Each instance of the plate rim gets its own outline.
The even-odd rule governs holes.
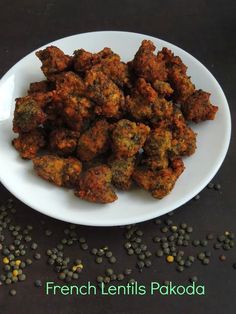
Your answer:
[[[26,59],[36,51],[45,47],[49,45],[56,45],[56,42],[66,39],[70,39],[79,35],[87,35],[107,33],[115,33],[114,35],[119,33],[133,35],[138,35],[142,38],[144,36],[151,40],[159,40],[172,46],[183,51],[186,54],[202,67],[205,68],[204,69],[215,83],[226,105],[224,108],[227,120],[227,131],[226,133],[227,139],[224,143],[224,146],[217,161],[209,176],[203,178],[196,188],[193,190],[196,192],[195,195],[199,193],[209,183],[219,170],[227,154],[230,143],[232,126],[230,110],[228,102],[223,90],[220,84],[209,70],[201,62],[188,52],[178,46],[160,38],[141,33],[121,31],[106,30],[104,31],[94,31],[82,33],[75,34],[57,39],[42,46],[32,51],[26,55],[18,61],[1,77],[0,82],[0,86],[7,79],[18,65],[20,63]],[[106,221],[105,223],[101,222],[96,223],[95,221],[91,222],[83,218],[82,221],[76,222],[74,220],[67,217],[64,219],[54,214],[46,213],[36,206],[33,206],[19,194],[8,184],[3,175],[0,170],[0,181],[7,189],[11,193],[23,203],[35,210],[43,214],[55,219],[66,222],[89,226],[104,227],[120,226],[122,225],[133,224],[149,220],[163,215],[178,208],[183,205],[190,201],[193,196],[189,197],[189,195],[194,193],[189,193],[181,198],[181,202],[179,201],[176,205],[165,207],[168,209],[158,209],[158,213],[156,216],[154,210],[149,213],[140,214],[137,219],[135,215],[132,219],[129,216],[128,223],[125,217],[121,217],[118,223],[115,221]],[[3,121],[0,121],[2,123],[11,119],[11,117]]]

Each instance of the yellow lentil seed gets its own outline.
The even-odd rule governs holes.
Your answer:
[[[16,266],[20,266],[21,262],[21,260],[16,260],[15,263]]]
[[[9,259],[6,257],[3,258],[3,263],[5,264],[9,264],[10,260],[9,262]]]
[[[225,231],[225,235],[228,236],[230,234],[229,231]]]
[[[74,272],[76,271],[78,267],[77,266],[73,266],[72,269],[73,273]]]
[[[12,275],[15,277],[17,277],[19,273],[18,270],[13,270]]]
[[[170,263],[174,262],[174,257],[172,255],[168,255],[166,259],[168,263]]]

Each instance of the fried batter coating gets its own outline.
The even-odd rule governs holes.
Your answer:
[[[104,49],[97,53],[93,53],[86,51],[83,49],[79,49],[75,51],[74,50],[73,64],[75,71],[79,73],[84,73],[88,70],[89,70],[95,65],[101,62],[102,59],[108,57],[108,56],[113,54],[112,50],[109,48],[104,48]]]
[[[51,74],[61,73],[59,72],[65,71],[69,69],[71,65],[71,60],[72,60],[70,56],[64,54],[62,50],[61,51],[58,47],[52,46],[50,46],[43,50],[41,50],[36,52],[36,56],[39,58],[42,63],[42,67],[41,68],[45,76],[49,79]]]
[[[211,104],[209,99],[210,97],[210,93],[205,92],[201,90],[196,90],[192,95],[188,97],[181,107],[181,110],[186,120],[196,122],[196,123],[207,120],[214,120],[216,112],[218,111],[218,107]]]
[[[94,105],[94,103],[90,100],[88,98],[79,96],[74,94],[69,94],[64,100],[63,116],[64,116],[67,126],[73,130],[77,131],[81,131],[85,123],[94,117],[93,111]]]
[[[83,161],[87,161],[91,160],[97,156],[98,155],[103,153],[108,149],[109,139],[109,133],[110,127],[109,123],[105,120],[98,120],[94,125],[81,135],[78,142],[77,153],[78,157]]]
[[[155,171],[143,168],[138,168],[134,170],[133,178],[139,186],[146,190],[150,191],[153,197],[156,198],[161,199],[170,193],[174,186],[176,181],[183,171],[184,167],[183,161],[179,158],[172,160],[170,167],[157,171]]]
[[[30,159],[34,158],[39,150],[45,146],[46,142],[42,131],[38,129],[37,129],[27,133],[20,133],[18,137],[18,138],[13,139],[12,143],[17,151],[19,152],[20,156],[24,159]]]
[[[167,128],[163,127],[157,127],[153,129],[150,132],[144,146],[145,158],[142,159],[142,164],[143,164],[148,168],[154,170],[158,170],[167,168],[169,163],[168,160],[168,156],[170,149],[171,151],[172,139],[172,135],[171,131]]]
[[[152,84],[153,88],[157,91],[158,95],[159,95],[163,97],[168,97],[172,94],[173,94],[174,91],[168,82],[161,81],[159,80],[155,80]]]
[[[39,176],[46,180],[55,184],[59,186],[63,186],[63,178],[62,180],[63,175],[64,163],[64,159],[61,158],[53,155],[47,155],[43,156],[37,157],[33,159],[34,169],[38,175]]]
[[[172,141],[171,154],[175,156],[189,156],[193,154],[195,152],[196,148],[196,134],[186,123],[182,114],[180,110],[176,109],[173,117],[172,124]]]
[[[112,133],[112,149],[114,153],[117,157],[131,157],[135,155],[143,146],[150,131],[149,127],[142,123],[138,123],[132,122],[126,119],[122,119],[117,122]]]
[[[46,116],[39,105],[32,96],[24,96],[26,97],[17,98],[15,107],[13,123],[13,131],[17,133],[26,132],[28,132],[35,129],[46,121]]]
[[[130,79],[129,75],[128,66],[123,62],[121,62],[120,56],[114,53],[113,53],[101,60],[101,62],[94,67],[92,68],[101,71],[105,74],[117,85],[122,88],[126,86],[130,86]]]
[[[126,108],[136,120],[150,120],[154,122],[164,119],[169,119],[173,112],[173,107],[172,103],[167,101],[164,97],[158,97],[157,93],[152,87],[150,83],[148,83],[143,79],[138,79],[136,83],[135,87],[132,91],[131,95],[126,97]]]
[[[159,170],[163,169],[168,168],[169,164],[169,160],[167,154],[166,154],[162,156],[157,155],[155,156],[141,156],[143,157],[141,160],[141,165],[142,165],[148,169],[155,170]]]
[[[167,71],[164,56],[161,54],[155,55],[154,52],[156,48],[153,43],[149,40],[143,40],[141,45],[135,56],[134,60],[132,61],[131,65],[135,72],[138,77],[142,77],[143,78],[147,81],[149,82],[153,82],[157,80],[164,81],[168,80],[167,79]]]
[[[75,94],[80,96],[84,96],[85,92],[85,86],[84,82],[76,73],[70,71],[66,72],[65,72],[55,75],[53,79],[54,79],[54,83],[59,97],[64,97],[64,98],[70,94]]]
[[[49,136],[49,146],[51,151],[56,153],[57,154],[62,156],[66,156],[70,155],[74,153],[77,147],[77,145],[80,133],[78,132],[69,130],[64,128],[59,128],[61,129],[56,129],[51,132]]]
[[[106,117],[115,117],[120,114],[120,110],[124,104],[124,97],[123,93],[105,74],[94,69],[92,69],[86,73],[85,82],[87,89],[86,95],[98,105],[95,108],[96,114],[105,116]]]
[[[50,82],[46,81],[48,80],[44,80],[42,81],[30,83],[29,89],[28,92],[29,95],[32,94],[40,92],[41,93],[45,93],[51,90]]]
[[[195,85],[191,82],[191,78],[187,75],[187,67],[182,61],[180,57],[174,55],[171,51],[166,48],[163,48],[161,52],[159,54],[162,56],[166,63],[166,66],[168,70],[168,80],[170,81],[171,85],[174,90],[174,92],[173,96],[176,102],[181,103],[185,101],[189,96],[193,94],[195,90]]]
[[[75,190],[75,195],[81,198],[91,202],[104,203],[110,203],[116,201],[117,197],[111,185],[112,175],[111,169],[105,165],[99,165],[101,166],[94,167],[89,169],[84,173],[82,175],[79,182],[79,190]]]
[[[65,164],[64,164],[62,180],[65,187],[72,188],[77,188],[77,187],[79,184],[80,175],[82,170],[82,164],[78,159],[69,157],[70,158],[65,159]]]
[[[76,187],[79,181],[79,177],[82,169],[82,165],[80,161],[76,159],[72,158],[62,158],[57,156],[51,155],[43,155],[45,156],[37,157],[33,159],[34,169],[39,176],[46,180],[59,186]]]
[[[154,128],[149,134],[144,146],[144,150],[147,155],[150,156],[157,156],[161,157],[165,156],[167,152],[171,149],[172,135],[170,130],[164,128],[158,127],[160,128]]]
[[[131,186],[132,182],[132,175],[134,170],[135,162],[135,156],[131,156],[133,157],[125,158],[119,158],[113,157],[109,159],[108,165],[110,166],[112,173],[112,182],[115,187],[122,190],[129,190]]]

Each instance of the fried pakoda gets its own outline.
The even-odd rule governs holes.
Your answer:
[[[41,125],[46,121],[46,115],[43,111],[42,109],[32,96],[24,96],[26,97],[18,98],[16,99],[16,103],[15,107],[13,123],[13,131],[17,133],[26,132],[32,131]]]
[[[88,121],[93,119],[94,117],[93,108],[94,110],[94,103],[86,97],[82,97],[78,95],[74,94],[71,94],[67,96],[69,97],[64,98],[63,116],[68,127],[73,130],[77,131],[81,131],[82,130],[84,126]]]
[[[145,142],[150,131],[149,127],[142,123],[137,123],[124,119],[117,121],[114,127],[112,134],[112,149],[115,156],[119,158],[122,157],[131,157],[135,155],[143,146]]]
[[[69,72],[65,72],[55,75],[53,79],[58,96],[58,99],[67,97],[69,95],[74,95],[84,96],[85,94],[86,88],[83,80],[75,73],[71,71],[67,71]]]
[[[57,47],[51,46],[35,53],[42,62],[41,68],[47,79],[30,84],[27,96],[16,99],[16,103],[13,122],[13,131],[20,134],[12,143],[23,159],[33,159],[34,168],[39,176],[57,185],[74,189],[77,196],[90,202],[107,203],[115,201],[117,197],[111,185],[121,190],[130,190],[133,180],[142,188],[151,192],[153,197],[160,199],[167,195],[173,188],[177,179],[184,170],[183,157],[192,155],[196,149],[196,135],[187,122],[198,122],[214,119],[218,108],[210,103],[210,94],[201,90],[196,90],[187,71],[187,67],[180,58],[166,48],[156,53],[154,44],[149,40],[143,40],[133,60],[127,63],[122,62],[120,56],[107,47],[97,53],[93,53],[80,49],[75,51],[72,57],[65,54]]]
[[[184,167],[183,161],[179,158],[171,161],[170,167],[158,171],[154,171],[149,169],[139,167],[134,171],[133,178],[138,185],[144,189],[150,191],[153,197],[161,199],[170,193],[174,187],[176,181],[183,171]]]
[[[13,139],[12,143],[17,151],[19,152],[20,156],[24,159],[30,159],[34,158],[39,150],[45,146],[46,142],[45,143],[45,138],[43,133],[41,129],[36,129],[28,133],[20,133],[18,137],[18,138]]]
[[[76,72],[83,74],[88,70],[89,70],[95,65],[101,62],[102,60],[103,59],[113,54],[112,50],[109,48],[104,48],[104,49],[97,53],[93,53],[86,51],[83,49],[79,49],[75,51],[74,52],[73,61],[73,65]]]
[[[85,78],[85,82],[87,90],[86,93],[87,97],[96,103],[95,110],[95,114],[104,116],[108,118],[115,117],[119,117],[121,108],[124,106],[124,97],[123,93],[113,81],[106,75],[102,72],[92,69],[87,72]]]
[[[111,185],[112,175],[111,169],[105,165],[99,165],[101,166],[94,167],[89,169],[84,173],[82,175],[79,182],[79,189],[75,190],[75,195],[81,198],[91,202],[104,203],[110,203],[116,201],[117,197]]]
[[[109,123],[105,120],[98,120],[94,125],[81,135],[78,142],[77,153],[78,157],[83,161],[88,161],[93,159],[97,156],[103,153],[108,149],[109,145],[109,133],[110,127]]]
[[[53,155],[46,155],[39,157],[33,158],[34,169],[39,176],[48,181],[57,185],[57,186],[76,187],[79,181],[79,177],[82,169],[82,165],[80,161],[74,158],[63,158]]]
[[[173,107],[172,103],[167,101],[164,97],[159,97],[156,91],[152,87],[150,83],[148,83],[143,79],[138,79],[135,86],[132,90],[131,95],[126,96],[126,110],[137,120],[150,120],[154,122],[164,119],[169,119],[173,112]]]
[[[122,62],[119,55],[114,53],[110,48],[105,48],[101,51],[93,54],[82,49],[76,50],[74,53],[73,62],[75,71],[83,74],[87,71],[93,69],[98,71],[102,71],[105,74],[116,84],[122,88],[125,86],[130,86],[130,81],[128,67],[124,62]]]
[[[155,55],[154,52],[156,48],[153,43],[149,40],[143,40],[141,45],[135,56],[133,62],[132,60],[131,66],[137,76],[143,78],[148,82],[153,82],[157,80],[164,81],[168,80],[167,79],[167,71],[164,56],[161,54]]]
[[[168,82],[161,81],[159,80],[155,80],[152,84],[153,87],[161,97],[170,97],[173,93],[174,91],[171,86]]]
[[[201,90],[196,90],[193,94],[189,96],[181,106],[181,110],[186,120],[196,122],[196,123],[207,120],[214,120],[218,107],[211,104],[209,99],[210,97],[210,93],[205,92]]]
[[[29,89],[28,92],[29,96],[31,94],[40,93],[38,92],[42,93],[45,93],[51,90],[51,85],[49,81],[45,80],[42,81],[30,83]]]
[[[51,151],[61,156],[66,156],[70,155],[74,153],[77,147],[79,137],[80,133],[78,132],[69,130],[64,128],[59,128],[61,129],[56,129],[52,131],[49,135],[49,146]]]
[[[63,181],[62,179],[63,175],[64,163],[64,159],[61,158],[53,155],[44,155],[46,156],[37,157],[33,159],[34,169],[38,175],[39,176],[46,180],[55,184],[59,186],[63,186]]]
[[[66,159],[64,159],[65,161],[64,165],[62,178],[63,184],[63,186],[70,188],[77,188],[77,187],[79,184],[80,177],[82,170],[82,164],[79,160],[75,158],[70,157]]]
[[[170,130],[163,128],[159,127],[161,128],[154,128],[149,134],[144,146],[144,149],[145,153],[149,156],[157,156],[161,157],[165,156],[170,149],[171,149],[172,135]]]
[[[154,170],[154,171],[163,169],[168,168],[169,163],[169,159],[167,154],[162,156],[157,156],[159,155],[153,156],[148,156],[144,154],[143,155],[140,164],[147,168],[148,169]]]
[[[108,162],[109,167],[110,166],[112,173],[112,184],[117,188],[123,190],[129,190],[131,186],[132,182],[132,175],[134,170],[135,162],[135,156],[131,156],[133,157],[125,158],[121,158],[111,157]]]
[[[162,56],[163,60],[165,60],[166,67],[168,70],[168,80],[170,83],[174,91],[173,95],[174,99],[177,103],[181,103],[185,101],[195,90],[195,85],[191,82],[191,78],[187,75],[187,67],[182,61],[180,57],[174,55],[169,49],[165,48],[164,47],[160,53],[159,51],[159,55]]]
[[[72,59],[70,56],[64,54],[62,50],[61,51],[58,47],[52,46],[50,46],[43,50],[41,50],[36,52],[36,56],[39,58],[42,63],[42,67],[41,68],[45,76],[49,79],[52,74],[60,73],[60,72],[68,70],[71,67]]]
[[[175,156],[189,156],[193,154],[195,152],[196,148],[196,134],[186,123],[182,114],[180,110],[176,109],[174,115],[173,114],[172,127],[172,137],[171,154]]]

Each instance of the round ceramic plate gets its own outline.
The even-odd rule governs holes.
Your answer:
[[[112,226],[136,223],[157,217],[177,208],[191,199],[205,187],[216,173],[223,161],[228,148],[231,130],[230,114],[226,98],[219,84],[210,72],[198,61],[192,56],[183,50],[165,41],[145,35],[126,32],[104,31],[80,34],[64,38],[45,45],[41,49],[49,45],[56,45],[68,54],[72,54],[75,49],[83,48],[89,51],[96,52],[107,46],[120,55],[124,62],[132,60],[143,39],[149,39],[153,41],[159,51],[163,46],[171,49],[175,54],[181,57],[183,61],[188,67],[188,72],[196,86],[211,93],[211,103],[219,105],[219,110],[214,121],[209,121],[192,126],[194,131],[198,133],[197,142],[198,149],[194,155],[184,160],[186,169],[177,182],[173,191],[168,196],[161,200],[153,199],[148,192],[138,189],[127,192],[119,192],[117,201],[111,204],[104,205],[91,203],[81,200],[73,195],[73,191],[56,187],[40,178],[33,171],[31,161],[25,161],[20,158],[16,150],[12,147],[11,142],[14,137],[12,130],[12,120],[14,108],[14,98],[25,95],[30,82],[38,81],[44,78],[40,69],[41,64],[33,52],[26,56],[10,69],[0,81],[0,148],[0,180],[10,192],[27,205],[44,214],[61,220],[73,223],[96,226]]]

